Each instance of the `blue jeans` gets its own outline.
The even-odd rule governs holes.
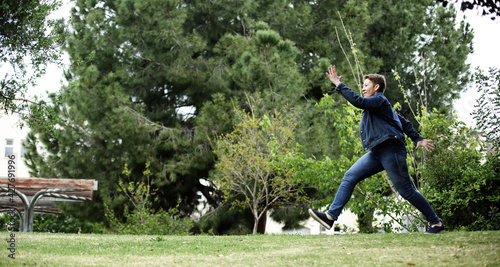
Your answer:
[[[343,208],[350,199],[356,184],[371,176],[384,170],[386,171],[393,185],[400,195],[418,209],[424,216],[427,221],[432,225],[440,222],[441,220],[436,214],[424,196],[417,191],[413,186],[408,170],[406,159],[407,154],[405,146],[403,142],[396,140],[388,140],[376,146],[363,156],[346,172],[337,192],[332,204],[327,212],[330,216],[337,220]]]

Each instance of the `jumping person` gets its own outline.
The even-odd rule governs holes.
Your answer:
[[[384,170],[386,171],[392,183],[400,195],[418,209],[431,226],[425,233],[443,233],[445,229],[440,219],[436,214],[424,196],[414,188],[409,174],[406,159],[405,134],[417,144],[416,149],[422,147],[429,152],[435,148],[431,140],[426,139],[419,134],[408,120],[394,112],[390,103],[384,95],[386,84],[384,75],[371,74],[364,76],[364,83],[362,91],[363,97],[357,94],[339,80],[343,77],[337,75],[335,66],[330,66],[326,74],[342,96],[354,106],[363,110],[359,131],[361,137],[363,149],[368,152],[355,162],[353,166],[346,172],[329,209],[325,214],[309,208],[310,215],[323,226],[330,229],[351,197],[356,184],[369,177]]]

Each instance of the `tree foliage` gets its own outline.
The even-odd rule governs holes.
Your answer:
[[[44,111],[45,103],[36,99],[28,99],[27,94],[28,87],[36,85],[37,79],[45,74],[45,66],[50,63],[59,62],[61,55],[60,48],[64,41],[65,36],[64,21],[49,19],[48,15],[60,6],[60,2],[47,0],[42,1],[28,0],[26,1],[2,1],[0,11],[0,65],[6,72],[4,77],[0,77],[0,108],[9,113],[20,113],[24,118],[32,117],[31,123],[38,123],[50,127],[57,119]],[[31,103],[38,105],[35,111],[30,110]],[[47,118],[51,118],[51,124],[48,123]]]
[[[447,228],[451,230],[496,230],[500,229],[500,163],[498,155],[485,155],[486,146],[477,135],[462,123],[452,119],[447,119],[436,112],[426,115],[427,119],[423,120],[424,127],[423,134],[436,141],[437,147],[430,157],[425,160],[425,164],[419,168],[422,174],[421,189],[438,215],[442,218]]]
[[[293,132],[295,123],[289,119],[284,119],[282,115],[277,112],[259,118],[254,115],[238,111],[239,121],[235,126],[234,131],[217,139],[214,150],[218,158],[216,166],[215,182],[224,194],[226,200],[231,199],[233,205],[241,205],[250,209],[253,215],[254,221],[253,234],[256,234],[259,220],[272,207],[294,196],[300,196],[301,190],[292,180],[294,173],[277,161],[278,155],[295,154]],[[244,199],[241,202],[233,196],[242,195]]]
[[[99,181],[100,189],[95,203],[78,209],[66,207],[66,212],[87,218],[89,213],[96,214],[91,219],[104,220],[103,203],[108,203],[120,219],[123,212],[123,204],[128,200],[117,193],[119,177],[124,165],[128,164],[132,172],[131,176],[141,180],[141,169],[147,161],[151,161],[151,169],[155,174],[159,200],[153,208],[157,210],[176,207],[178,198],[182,201],[179,207],[183,215],[191,213],[198,201],[197,192],[207,193],[207,188],[198,182],[200,177],[207,177],[211,158],[208,151],[193,133],[191,121],[177,114],[177,109],[190,99],[186,90],[202,88],[192,73],[194,59],[192,54],[199,49],[196,34],[184,34],[182,28],[186,10],[177,8],[176,1],[138,2],[123,1],[105,2],[77,1],[76,6],[72,11],[72,25],[74,30],[68,38],[67,50],[72,62],[67,78],[70,82],[55,97],[61,98],[51,108],[61,119],[57,128],[61,130],[57,136],[41,127],[34,127],[30,140],[35,141],[35,132],[43,144],[43,150],[38,149],[32,141],[28,160],[35,176],[86,178],[91,176]],[[164,10],[170,10],[169,16],[164,16]],[[44,149],[48,157],[41,154]],[[199,93],[194,96],[208,96]]]
[[[376,23],[371,24],[369,40],[372,53],[382,59],[382,64],[377,72],[386,76],[388,89],[385,94],[392,103],[402,103],[400,113],[415,122],[411,116],[411,109],[417,109],[415,103],[422,103],[432,110],[436,108],[442,113],[449,113],[454,99],[458,99],[459,93],[463,91],[470,79],[469,65],[465,63],[468,55],[473,52],[472,41],[473,37],[472,30],[468,24],[462,21],[457,24],[456,13],[452,8],[435,7],[431,8],[406,2],[395,5],[387,2],[373,2],[375,6],[371,7],[375,11]],[[405,95],[414,100],[413,107],[403,101]],[[397,82],[393,76],[393,72],[399,72],[401,79]],[[399,84],[403,85],[404,91],[396,90]],[[388,30],[394,27],[405,33]]]

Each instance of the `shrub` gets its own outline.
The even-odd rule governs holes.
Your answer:
[[[487,155],[484,148],[485,144],[477,135],[463,124],[453,119],[447,120],[441,115],[431,114],[427,123],[428,135],[430,139],[434,139],[437,148],[425,162],[421,169],[422,173],[422,190],[436,212],[450,230],[500,230],[500,215],[499,211],[500,195],[500,162],[499,155]]]
[[[100,223],[83,222],[70,216],[63,214],[37,214],[34,216],[33,229],[36,232],[66,233],[91,233],[100,234],[104,233],[104,226]]]
[[[122,222],[114,216],[114,213],[106,207],[106,216],[109,222],[111,230],[120,234],[135,234],[158,235],[177,235],[188,234],[193,224],[191,220],[177,216],[178,212],[177,207],[173,208],[168,211],[160,210],[155,212],[151,209],[140,211],[135,210],[130,211],[126,207],[124,216],[126,222]]]
[[[180,218],[178,208],[180,199],[176,207],[165,211],[162,209],[155,211],[152,207],[153,202],[158,201],[154,196],[156,192],[150,188],[153,183],[148,181],[151,174],[149,170],[149,163],[146,163],[146,169],[143,173],[147,180],[147,184],[143,181],[138,182],[132,181],[126,184],[121,180],[119,182],[119,191],[125,194],[129,199],[134,209],[130,210],[129,206],[125,206],[124,216],[124,220],[121,220],[115,216],[114,211],[110,209],[105,204],[106,216],[112,231],[122,234],[137,234],[158,235],[187,234],[193,224],[191,220],[186,218]],[[126,177],[130,178],[131,173],[127,168],[126,164],[123,173]]]

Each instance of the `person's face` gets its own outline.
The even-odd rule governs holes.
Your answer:
[[[371,80],[367,79],[365,79],[362,91],[364,97],[370,97],[375,95],[376,94],[379,87],[379,85],[374,85],[374,84]]]

